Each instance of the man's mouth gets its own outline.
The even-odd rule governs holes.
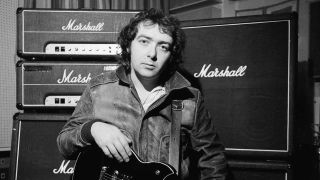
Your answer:
[[[143,65],[148,69],[154,69],[155,67],[155,65],[151,64],[144,63]]]

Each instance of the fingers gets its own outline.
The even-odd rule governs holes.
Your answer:
[[[132,151],[130,147],[130,146],[132,143],[131,139],[130,139],[126,136],[124,134],[124,141],[123,139],[122,144],[124,144],[124,147],[126,152],[130,157],[132,155]]]
[[[113,154],[116,159],[121,162],[123,161],[128,162],[129,160],[129,152],[128,154],[127,149],[130,149],[128,144],[127,142],[123,142],[123,140],[122,140],[118,139],[120,140],[114,142],[114,146],[116,150],[115,154]]]
[[[108,145],[109,150],[112,155],[113,158],[117,159],[117,161],[122,162],[124,161],[123,157],[119,154],[118,150],[114,145],[110,145],[109,147]]]
[[[129,156],[131,156],[131,152],[132,154],[130,147],[128,143],[125,139],[125,138],[122,137],[117,140],[115,140],[111,143],[106,144],[106,145],[101,147],[101,148],[106,155],[110,158],[114,158],[118,160],[120,162],[124,162],[122,161],[128,162],[129,160]]]
[[[126,141],[127,141],[128,144],[131,144],[132,143],[131,139],[130,139],[126,136],[124,136]]]
[[[105,146],[101,147],[101,148],[105,155],[109,157],[110,158],[114,157],[112,155],[106,146]]]
[[[123,137],[119,139],[117,146],[119,148],[117,148],[119,153],[126,162],[130,161],[129,160],[129,156],[131,156],[131,149],[129,144],[131,143],[131,139],[130,141],[124,134]]]
[[[119,162],[123,162],[123,161],[127,162],[129,161],[129,157],[132,153],[130,148],[131,140],[126,136],[116,127],[112,125],[104,123],[97,122],[92,125],[91,129],[91,133],[99,147],[100,147],[106,156],[110,158],[114,158],[118,160]]]

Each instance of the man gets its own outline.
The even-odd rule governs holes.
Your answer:
[[[226,163],[223,146],[219,140],[214,128],[209,112],[205,109],[202,95],[200,91],[190,85],[189,81],[177,71],[182,59],[182,53],[185,41],[184,33],[179,26],[179,21],[173,17],[164,15],[160,10],[151,9],[137,14],[121,32],[118,40],[122,50],[120,65],[115,71],[107,72],[92,79],[83,94],[72,116],[63,128],[57,139],[59,150],[67,158],[75,158],[86,146],[96,145],[102,149],[106,156],[116,159],[120,162],[129,162],[132,148],[142,160],[169,163],[170,133],[172,121],[179,121],[173,113],[171,108],[174,100],[181,102],[182,113],[180,134],[181,138],[179,172],[180,179],[225,179],[226,171]]]

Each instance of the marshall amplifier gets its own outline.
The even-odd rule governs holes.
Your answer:
[[[231,156],[255,156],[255,158],[286,158],[292,154],[293,142],[294,104],[294,93],[297,58],[296,60],[297,45],[296,14],[279,14],[273,15],[240,17],[204,20],[186,21],[182,23],[183,29],[186,34],[187,40],[184,65],[187,73],[195,85],[201,87],[203,91],[206,105],[212,114],[218,132],[226,147],[227,153]]]
[[[43,57],[52,57],[56,56],[69,58],[72,57],[107,57],[116,55],[121,52],[121,48],[116,42],[119,32],[137,12],[135,11],[122,11],[88,10],[65,10],[43,9],[26,9],[18,8],[17,13],[17,35],[17,52],[20,57],[36,59],[43,59]]]
[[[79,61],[81,62],[71,62],[29,61],[20,61],[16,64],[17,80],[17,109],[40,108],[71,108],[75,106],[87,84],[91,78],[104,72],[105,71],[117,69],[118,64],[104,61],[98,62],[91,61],[87,62]]]
[[[56,139],[59,132],[70,116],[72,114],[41,114],[39,113],[35,114],[17,113],[13,119],[12,144],[11,148],[10,175],[10,180],[70,180],[73,172],[74,160],[68,160],[63,158],[57,147]]]

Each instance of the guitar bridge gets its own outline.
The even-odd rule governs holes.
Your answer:
[[[131,180],[134,178],[131,176],[129,176],[120,172],[117,170],[112,170],[108,167],[106,166],[102,166],[104,167],[101,167],[100,175],[99,176],[99,180],[119,180],[117,179],[122,180]]]

